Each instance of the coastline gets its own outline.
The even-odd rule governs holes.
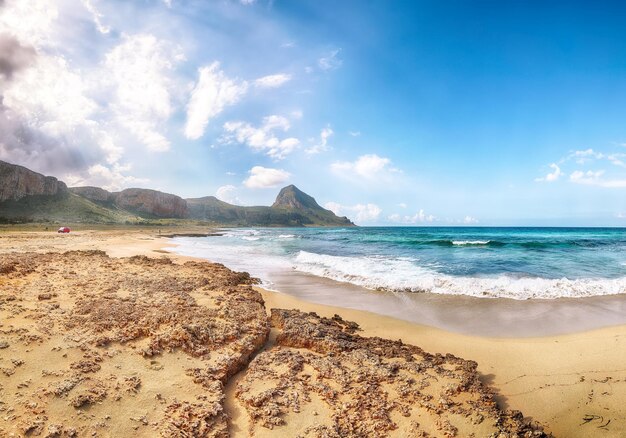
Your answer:
[[[274,308],[295,309],[329,317],[338,314],[346,320],[358,323],[362,330],[359,334],[401,341],[418,346],[431,353],[449,353],[477,362],[481,380],[496,390],[498,403],[502,408],[520,410],[527,416],[540,423],[556,436],[622,436],[621,431],[626,429],[626,420],[622,415],[622,407],[626,401],[626,349],[626,325],[616,326],[564,335],[528,338],[500,338],[462,335],[364,311],[336,307],[304,301],[286,294],[255,288],[261,293],[268,309]],[[89,231],[74,233],[69,241],[50,234],[14,233],[0,235],[0,243],[3,252],[20,251],[46,252],[73,249],[99,249],[116,258],[138,255],[169,258],[176,262],[185,262],[193,259],[168,252],[173,245],[169,239],[157,236],[155,229],[145,230],[97,232]],[[585,418],[590,415],[602,417],[602,424],[595,419],[585,422]],[[611,422],[607,429],[599,427],[610,418]]]

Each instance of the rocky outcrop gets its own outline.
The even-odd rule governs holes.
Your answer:
[[[258,354],[237,384],[236,396],[251,417],[249,436],[271,436],[263,431],[271,429],[277,437],[286,433],[281,430],[290,423],[299,425],[297,436],[315,438],[361,438],[393,436],[432,437],[480,436],[485,437],[547,437],[541,426],[526,420],[519,411],[504,411],[496,403],[492,390],[481,382],[476,363],[452,355],[430,354],[418,347],[391,340],[358,336],[358,324],[347,321],[336,315],[332,318],[323,318],[314,313],[306,313],[295,310],[271,309],[271,325],[277,332],[274,346]]]
[[[290,185],[281,189],[272,207],[276,208],[299,209],[318,209],[323,210],[323,208],[316,202],[314,198],[298,189],[295,185]]]
[[[224,382],[243,369],[252,355],[264,345],[269,334],[269,326],[262,296],[251,287],[254,282],[247,273],[235,273],[218,264],[191,262],[176,264],[168,259],[153,259],[145,257],[111,258],[101,251],[69,251],[61,253],[1,254],[0,259],[0,346],[7,343],[0,356],[0,437],[18,436],[63,437],[177,437],[228,438],[228,417],[224,405]],[[55,291],[51,299],[40,301],[39,295]]]
[[[115,205],[122,209],[142,214],[164,218],[186,218],[188,214],[188,209],[186,201],[178,196],[149,189],[130,188],[113,194]]]
[[[98,203],[105,203],[110,202],[114,199],[112,193],[108,191],[98,187],[88,186],[82,187],[74,187],[68,188],[71,192],[82,197]]]
[[[30,196],[44,195],[51,196],[55,196],[67,194],[68,190],[66,184],[53,177],[40,174],[30,170],[24,167],[0,161],[0,202],[11,200],[18,200]]]
[[[133,188],[127,189],[120,192],[110,192],[99,187],[87,186],[81,187],[73,187],[68,189],[73,193],[98,204],[111,204],[122,210],[129,211],[141,215],[164,218],[186,218],[188,215],[188,209],[187,202],[183,199],[175,195],[149,189]]]

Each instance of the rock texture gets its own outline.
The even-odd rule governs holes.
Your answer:
[[[343,320],[339,316],[329,319],[293,310],[271,309],[271,323],[278,331],[275,347],[259,354],[252,362],[237,388],[237,396],[251,417],[250,435],[258,436],[286,434],[282,430],[297,422],[297,430],[291,429],[286,435],[305,437],[451,437],[455,436],[494,437],[546,437],[540,426],[526,422],[520,412],[505,412],[499,409],[490,390],[481,383],[475,362],[461,359],[452,355],[429,354],[417,347],[390,340],[357,336],[357,325]]]
[[[253,282],[247,274],[233,272],[218,264],[189,262],[179,266],[168,259],[152,259],[141,256],[119,259],[110,258],[100,251],[45,253],[1,254],[0,263],[0,436],[89,437],[224,437],[228,436],[228,419],[224,407],[224,382],[246,365],[255,351],[264,345],[269,331],[268,320],[261,296],[249,286]]]
[[[67,194],[67,186],[62,182],[53,177],[40,174],[30,170],[24,167],[0,161],[0,202],[11,200],[18,200],[30,196],[57,196]]]
[[[186,201],[178,196],[149,189],[130,188],[113,194],[115,205],[122,209],[158,217],[167,218],[186,218],[188,211]]]

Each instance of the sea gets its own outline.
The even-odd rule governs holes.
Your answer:
[[[281,273],[293,272],[349,284],[374,291],[385,291],[402,294],[462,295],[483,298],[504,298],[518,300],[540,300],[626,294],[626,228],[537,228],[515,227],[355,227],[351,228],[265,228],[225,229],[206,237],[176,237],[175,253],[204,258],[224,264],[232,269],[246,271],[261,280],[266,288],[277,289],[275,281]]]

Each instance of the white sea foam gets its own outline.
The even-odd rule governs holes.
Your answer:
[[[453,246],[454,245],[463,246],[471,246],[486,245],[490,243],[490,240],[465,240],[461,241],[452,241]]]
[[[251,241],[255,241],[260,240],[260,237],[248,236],[242,236],[241,239],[244,240]]]
[[[278,236],[281,239],[292,239],[296,237],[294,234],[282,234]]]
[[[580,297],[626,293],[626,277],[614,279],[545,279],[533,277],[520,278],[504,275],[492,277],[467,277],[442,274],[416,265],[407,260],[372,257],[351,257],[326,255],[300,251],[295,260],[295,270],[372,289],[405,292],[427,292],[441,294],[468,295],[479,297],[502,297],[516,299],[574,297]]]

